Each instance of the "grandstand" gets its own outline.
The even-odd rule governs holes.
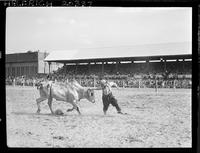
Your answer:
[[[60,68],[52,74],[52,78],[58,80],[65,80],[70,78],[74,78],[78,80],[84,86],[94,86],[98,85],[99,78],[103,77],[112,81],[116,82],[119,86],[128,87],[155,87],[155,77],[158,81],[158,86],[162,86],[164,79],[165,81],[165,87],[170,87],[171,89],[174,85],[174,80],[177,79],[178,81],[175,87],[180,87],[187,88],[191,87],[192,69],[192,55],[190,54],[178,54],[178,49],[185,53],[188,48],[189,51],[191,46],[183,44],[169,44],[153,46],[154,45],[145,46],[145,48],[125,46],[115,48],[111,47],[99,48],[95,48],[60,51],[54,51],[50,53],[50,55],[44,60],[49,63],[49,69],[52,63],[62,63],[63,67]],[[167,55],[166,52],[162,52],[163,48],[166,50],[174,50],[174,55]],[[149,51],[149,55],[144,55],[144,51],[145,49]],[[157,54],[159,51],[160,55]]]
[[[117,74],[135,74],[158,73],[162,73],[166,71],[170,71],[171,73],[186,74],[191,74],[191,55],[187,54],[188,55],[177,55],[155,56],[133,57],[121,58],[97,59],[90,61],[89,59],[81,60],[77,60],[70,61],[72,60],[60,61],[56,61],[65,64],[62,68],[58,70],[61,73],[71,73],[81,75],[92,75],[90,74],[100,75],[99,73],[100,71],[101,75],[108,74],[112,75]],[[50,62],[52,61],[47,61]]]
[[[191,74],[191,64],[192,58],[191,54],[187,53],[191,51],[191,43],[175,43],[157,44],[134,46],[125,46],[111,47],[89,48],[85,48],[73,50],[57,51],[52,51],[49,56],[45,57],[45,61],[49,63],[49,69],[52,62],[61,63],[63,64],[63,68],[58,71],[61,73],[70,73],[82,75],[88,75],[93,74],[97,75],[112,74],[124,74],[128,75],[142,73],[162,73],[168,71],[172,73],[185,74]],[[174,54],[168,54],[172,52]]]
[[[192,54],[186,54],[187,50],[191,49],[189,45],[182,44],[178,44],[168,45],[161,46],[163,45],[151,46],[145,46],[145,49],[149,51],[144,54],[144,48],[137,47],[137,48],[126,46],[114,48],[107,47],[97,48],[86,48],[73,50],[59,51],[52,51],[43,61],[48,63],[45,72],[48,72],[51,79],[53,80],[64,81],[75,78],[81,85],[86,86],[99,86],[99,79],[102,77],[115,82],[122,87],[134,87],[138,88],[149,87],[154,87],[157,79],[157,87],[174,88],[172,87],[180,88],[191,88],[192,68]],[[33,80],[37,80],[41,78],[34,74],[34,79],[30,78],[27,74],[26,81],[27,79],[27,85],[34,85]],[[162,52],[163,48],[166,50],[174,50],[174,54],[169,55],[165,54],[168,52]],[[12,77],[7,79],[7,84],[12,84]],[[18,84],[22,84],[20,75],[17,79]],[[52,66],[58,65],[62,67],[55,69]],[[15,64],[11,63],[14,65],[11,65],[15,67]],[[181,51],[181,55],[178,51]],[[14,62],[18,64],[17,61]],[[160,53],[158,56],[158,52]]]

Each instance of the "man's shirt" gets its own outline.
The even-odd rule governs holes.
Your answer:
[[[107,95],[111,93],[112,93],[110,85],[107,84],[103,86],[102,89],[102,93],[103,95]]]

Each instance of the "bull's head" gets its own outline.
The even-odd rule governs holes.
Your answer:
[[[95,97],[94,90],[92,89],[87,89],[87,98],[90,102],[95,103]]]

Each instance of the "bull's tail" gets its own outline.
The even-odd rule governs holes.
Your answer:
[[[52,98],[52,82],[49,82],[48,86],[49,88],[49,97]]]
[[[51,93],[52,88],[52,84],[50,84],[50,97],[52,97],[52,91]]]

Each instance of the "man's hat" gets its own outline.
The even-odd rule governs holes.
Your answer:
[[[103,80],[100,81],[101,84],[104,85],[108,82],[107,81],[103,79]]]

